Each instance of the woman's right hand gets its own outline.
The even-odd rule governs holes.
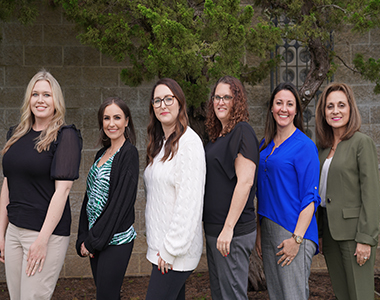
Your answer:
[[[219,251],[222,255],[222,256],[226,257],[229,255],[230,251],[230,247],[233,235],[233,229],[229,229],[225,227],[224,227],[219,235],[217,239],[217,244],[216,246]]]
[[[87,249],[84,244],[84,241],[81,245],[81,255],[85,257],[88,256],[91,258],[95,257],[93,255],[93,254],[90,253]]]
[[[169,270],[173,270],[173,265],[168,263],[169,262],[165,262],[161,257],[159,253],[157,253],[158,259],[158,270],[161,271],[162,274],[168,273]]]

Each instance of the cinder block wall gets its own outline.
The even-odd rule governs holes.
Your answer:
[[[97,117],[97,110],[102,101],[109,96],[119,96],[127,102],[131,110],[137,133],[137,145],[140,155],[140,180],[136,207],[136,220],[135,227],[138,233],[133,252],[126,274],[136,276],[150,274],[151,266],[145,257],[146,249],[144,210],[145,204],[142,176],[145,161],[146,133],[150,92],[154,82],[147,82],[136,88],[130,88],[122,83],[119,75],[122,68],[128,66],[128,62],[118,63],[94,49],[80,44],[76,36],[75,25],[65,20],[60,9],[53,10],[41,5],[41,14],[33,25],[26,27],[16,22],[0,23],[1,36],[0,47],[0,148],[4,146],[6,133],[9,127],[16,124],[20,116],[19,112],[26,86],[32,76],[43,67],[49,71],[57,78],[63,89],[67,108],[66,121],[69,124],[73,123],[81,130],[84,141],[80,171],[80,178],[75,183],[70,194],[72,213],[71,241],[60,277],[84,277],[91,276],[88,260],[77,256],[74,248],[78,224],[79,214],[84,193],[86,177],[95,154],[99,148],[96,144],[98,136]],[[370,135],[380,150],[380,98],[372,93],[373,86],[344,69],[336,74],[334,80],[347,82],[354,87],[363,119],[362,131]],[[356,50],[364,50],[379,58],[380,31],[372,31],[369,33],[352,37],[349,33],[335,37],[335,49],[344,59],[350,59]],[[266,105],[270,95],[269,79],[259,85],[247,88],[249,94],[251,123],[260,139],[263,135],[266,109]],[[325,270],[324,258],[319,255],[314,257],[313,270]],[[199,271],[208,270],[204,254],[198,267]],[[0,264],[0,281],[5,280],[3,264]],[[380,269],[380,259],[376,266]]]

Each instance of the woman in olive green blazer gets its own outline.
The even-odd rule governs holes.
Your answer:
[[[376,249],[378,243],[379,221],[380,188],[377,153],[375,145],[371,138],[364,134],[359,132],[361,121],[359,113],[352,90],[348,85],[341,83],[333,83],[326,87],[321,96],[316,109],[316,132],[319,149],[320,166],[321,171],[319,192],[322,200],[321,205],[318,209],[318,219],[321,237],[320,248],[324,255],[334,290],[337,299],[374,299],[374,268]]]

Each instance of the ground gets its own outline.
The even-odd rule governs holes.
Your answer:
[[[92,300],[96,299],[95,294],[95,287],[92,278],[86,278],[82,279],[59,279],[52,300]],[[191,275],[186,284],[186,299],[197,300],[205,300],[211,299],[209,284],[209,277],[207,272],[198,272]],[[310,299],[315,300],[319,299],[330,300],[335,299],[332,289],[330,279],[327,272],[321,273],[312,273],[309,280],[310,290]],[[121,293],[121,299],[126,300],[144,300],[149,281],[149,277],[125,277]],[[248,294],[248,299],[268,299],[268,295],[266,291],[256,292],[251,290]],[[4,300],[9,298],[8,292],[5,283],[0,283],[0,299]],[[375,276],[376,291],[380,292],[380,277]],[[380,300],[380,293],[377,293],[375,299]]]

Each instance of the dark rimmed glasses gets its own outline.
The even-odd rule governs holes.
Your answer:
[[[154,108],[158,108],[161,107],[163,101],[165,104],[165,106],[171,106],[174,102],[174,100],[175,96],[168,95],[163,98],[161,98],[157,97],[151,100],[151,102]]]
[[[217,96],[212,96],[212,100],[217,103],[219,103],[221,99],[222,101],[223,99],[223,102],[227,104],[228,103],[233,99],[233,97],[229,95],[222,96],[216,95]]]

